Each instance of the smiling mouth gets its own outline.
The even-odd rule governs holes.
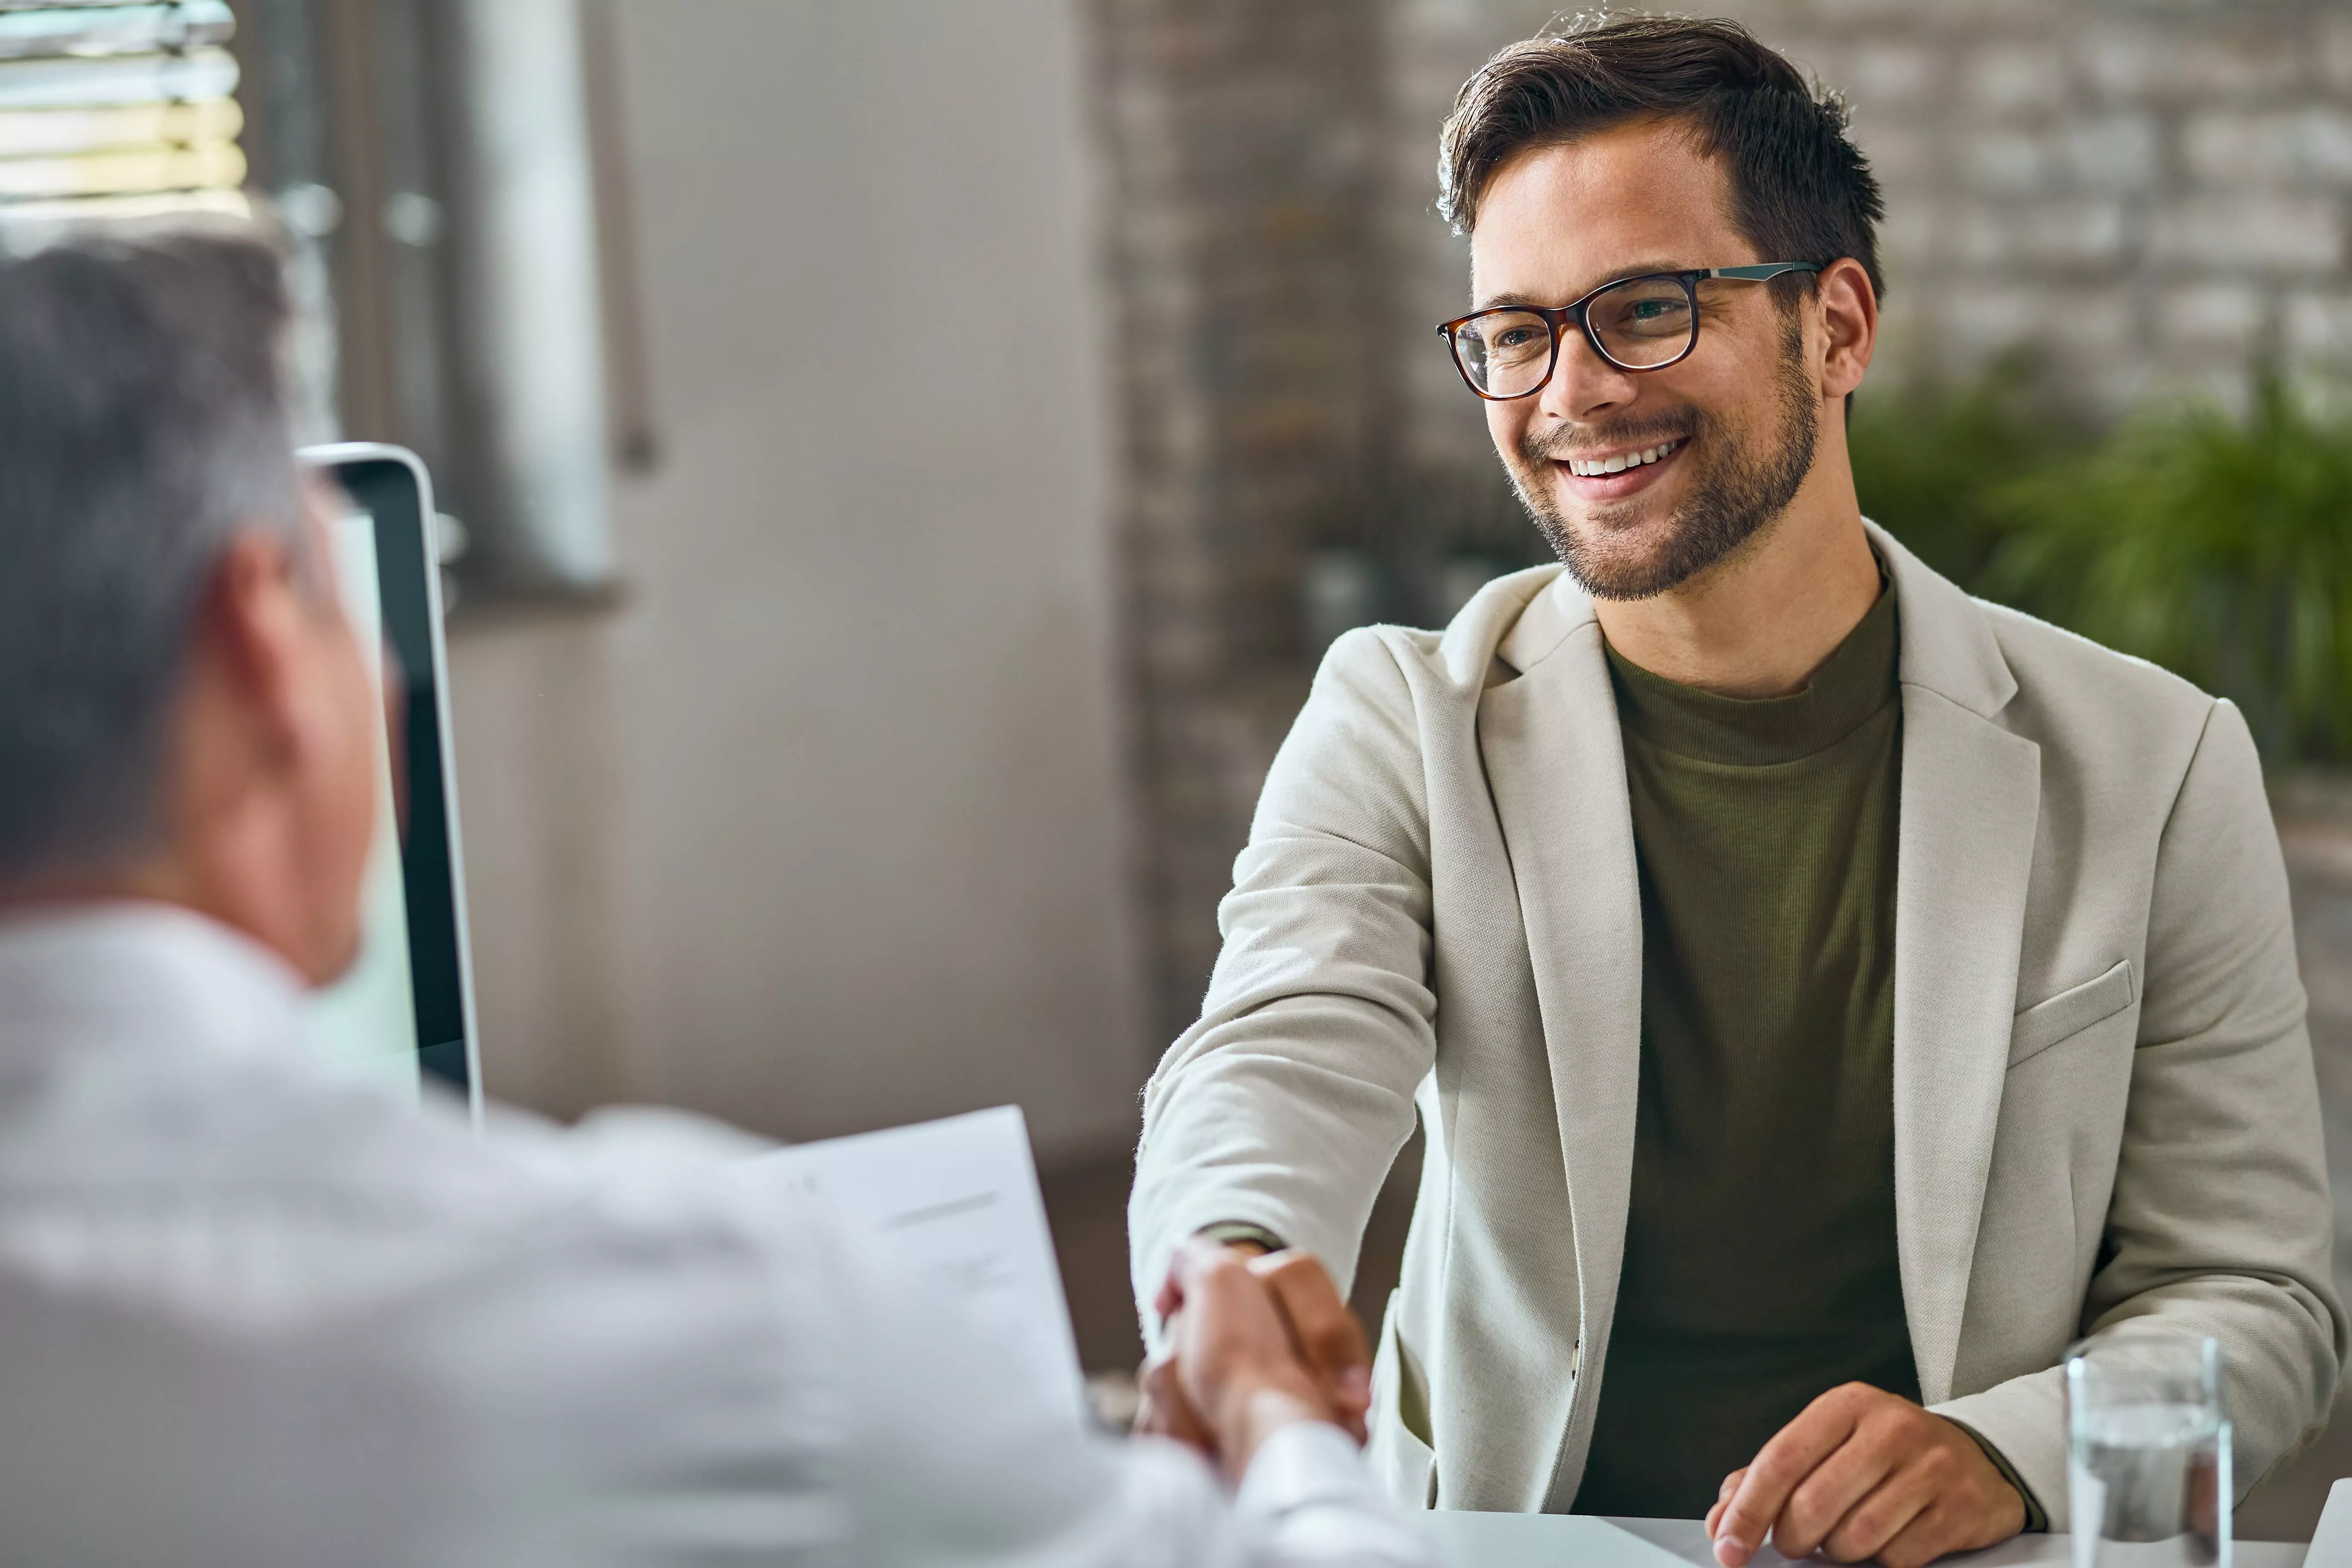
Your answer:
[[[1573,475],[1591,478],[1614,474],[1662,460],[1687,443],[1686,436],[1653,447],[1592,458],[1569,458],[1561,460]]]

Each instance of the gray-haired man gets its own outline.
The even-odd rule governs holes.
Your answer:
[[[900,1289],[819,1211],[756,1203],[719,1172],[740,1138],[610,1130],[592,1142],[503,1116],[481,1142],[445,1106],[416,1110],[325,1075],[300,1052],[300,995],[350,962],[373,808],[375,701],[290,450],[275,363],[287,309],[275,255],[248,236],[182,233],[69,242],[0,265],[0,1522],[10,1564],[495,1564],[720,1562],[1421,1563],[1423,1544],[1375,1496],[1320,1380],[1299,1364],[1274,1297],[1247,1268],[1206,1247],[1180,1261],[1170,1289],[1180,1357],[1159,1392],[1194,1413],[1240,1493],[1230,1507],[1198,1458],[1155,1439],[1122,1448],[1023,1398],[931,1304]]]

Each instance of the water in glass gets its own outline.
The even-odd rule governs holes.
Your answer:
[[[2221,1352],[2215,1340],[2141,1331],[2088,1342],[2067,1363],[2071,1436],[2070,1484],[2074,1568],[2231,1568],[2232,1487],[2230,1427],[2223,1405]]]

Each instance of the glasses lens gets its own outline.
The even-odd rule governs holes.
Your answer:
[[[1528,311],[1498,310],[1480,314],[1463,323],[1453,335],[1456,359],[1472,384],[1491,397],[1512,397],[1526,395],[1541,384],[1550,366],[1552,349],[1550,327],[1543,317]]]
[[[1680,280],[1670,278],[1638,278],[1622,282],[1592,299],[1587,313],[1593,331],[1608,356],[1621,365],[1637,369],[1664,364],[1682,355],[1690,345],[1696,321],[1688,293]]]

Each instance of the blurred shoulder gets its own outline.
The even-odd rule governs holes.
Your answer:
[[[780,1182],[757,1194],[762,1141],[677,1111],[604,1112],[570,1130],[522,1111],[493,1108],[478,1127],[463,1102],[428,1083],[422,1092],[365,1080],[310,1059],[294,1038],[235,1052],[89,1052],[16,1100],[9,1136],[0,1140],[0,1187],[18,1216],[60,1205],[94,1248],[121,1259],[123,1277],[157,1303],[201,1311],[327,1312],[502,1274],[553,1273],[666,1250],[752,1267],[802,1224],[803,1203]],[[184,1298],[152,1246],[155,1219],[215,1238],[225,1259],[264,1252],[304,1260],[262,1301],[226,1289]]]

